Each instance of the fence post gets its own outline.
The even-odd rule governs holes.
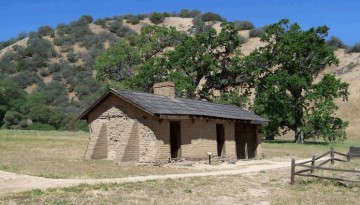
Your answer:
[[[290,184],[293,184],[295,179],[295,159],[291,159],[291,179]]]
[[[312,159],[311,165],[312,167],[315,166],[315,160],[316,156],[314,155],[313,154]],[[311,169],[310,173],[313,173],[314,169]]]
[[[334,148],[332,147],[330,147],[331,163],[332,164],[334,164]]]
[[[349,163],[350,159],[350,152],[347,152],[347,160]]]

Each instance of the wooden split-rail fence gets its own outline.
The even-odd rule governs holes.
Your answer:
[[[326,179],[339,181],[354,182],[360,182],[360,180],[352,180],[340,178],[333,177],[321,176],[314,174],[314,170],[323,170],[339,172],[344,172],[360,174],[360,170],[353,170],[343,169],[324,167],[322,166],[330,162],[332,165],[336,161],[342,162],[346,162],[350,161],[351,157],[360,157],[360,148],[356,147],[350,147],[350,152],[345,154],[335,151],[332,146],[329,151],[317,157],[313,155],[312,159],[307,161],[296,163],[294,158],[291,161],[291,178],[290,183],[293,184],[295,180],[295,176],[313,177],[322,179]],[[297,167],[305,168],[300,170],[296,170],[296,166]],[[327,159],[322,159],[329,155],[331,156]],[[339,155],[343,158],[338,158]]]

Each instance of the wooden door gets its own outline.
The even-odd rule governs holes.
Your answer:
[[[170,145],[171,159],[176,159],[180,158],[181,139],[180,124],[180,122],[178,121],[172,121],[174,122],[170,122]]]
[[[217,141],[217,155],[220,156],[224,156],[224,148],[225,140],[224,129],[224,125],[222,124],[218,124],[216,125]]]

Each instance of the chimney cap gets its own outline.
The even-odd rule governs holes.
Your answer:
[[[175,84],[173,82],[169,81],[165,82],[155,83],[153,86],[153,88],[169,87],[175,87]]]

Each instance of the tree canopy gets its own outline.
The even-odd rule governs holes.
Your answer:
[[[133,35],[119,41],[101,55],[96,62],[97,78],[114,87],[123,87],[152,93],[152,87],[155,82],[172,81],[176,84],[176,94],[181,97],[200,98],[215,102],[235,104],[242,107],[246,106],[250,96],[254,94],[251,109],[255,112],[268,118],[271,122],[263,129],[266,135],[272,137],[291,130],[295,132],[295,142],[302,142],[306,139],[322,137],[326,141],[342,140],[346,138],[345,129],[348,123],[337,117],[335,112],[338,108],[333,100],[337,98],[348,99],[348,84],[336,79],[334,75],[321,73],[325,67],[334,64],[338,64],[338,60],[335,55],[333,49],[326,44],[325,39],[328,33],[328,28],[324,26],[302,30],[298,24],[290,24],[288,20],[282,20],[275,24],[265,27],[260,34],[265,46],[255,49],[249,56],[243,56],[240,49],[242,43],[236,27],[233,23],[222,23],[220,33],[210,27],[193,35],[184,35],[172,28],[153,26],[145,26],[139,35]]]
[[[339,63],[332,49],[327,46],[324,39],[328,33],[328,28],[324,26],[302,30],[298,24],[290,24],[288,20],[282,20],[277,23],[266,27],[265,32],[261,37],[261,41],[266,42],[267,45],[255,50],[247,57],[245,66],[248,76],[252,76],[251,82],[254,86],[256,91],[256,95],[253,107],[254,111],[272,120],[265,129],[266,134],[270,136],[279,135],[281,131],[286,131],[291,130],[295,132],[295,141],[301,143],[306,139],[313,137],[322,137],[327,141],[341,140],[346,138],[345,129],[348,123],[335,116],[335,112],[338,108],[333,101],[336,98],[341,98],[346,101],[348,96],[348,84],[337,79],[331,74],[324,74],[318,83],[316,80],[321,72],[326,66]]]
[[[242,106],[247,102],[247,95],[240,94],[239,88],[243,85],[244,81],[239,80],[239,67],[242,63],[242,57],[240,52],[241,40],[233,23],[222,23],[221,30],[218,34],[215,29],[210,28],[193,36],[185,35],[180,33],[173,28],[169,28],[156,26],[148,26],[144,27],[139,35],[133,36],[119,41],[98,58],[96,65],[98,79],[106,82],[112,86],[126,87],[151,93],[153,84],[157,82],[172,81],[176,84],[176,92],[178,96],[204,98],[211,101],[216,101],[224,103],[233,103]]]

